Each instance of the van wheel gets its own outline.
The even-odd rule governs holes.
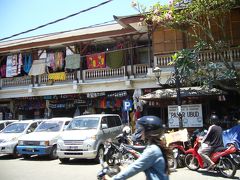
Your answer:
[[[70,158],[59,158],[59,160],[60,160],[62,164],[67,163],[69,162]]]
[[[57,159],[58,155],[57,157],[57,147],[55,144],[52,148],[52,149],[49,156],[51,160],[52,159]]]
[[[102,145],[101,145],[98,150],[97,155],[95,159],[95,160],[97,163],[101,163],[101,159],[103,162],[104,156],[104,149]]]

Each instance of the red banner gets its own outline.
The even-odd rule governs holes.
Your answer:
[[[96,54],[88,55],[86,56],[87,60],[87,65],[88,69],[103,68],[107,67],[106,66],[105,55],[105,53],[98,53]]]

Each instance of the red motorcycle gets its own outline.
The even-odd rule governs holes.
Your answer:
[[[213,170],[216,171],[220,172],[224,177],[231,178],[235,176],[237,168],[235,164],[230,156],[231,154],[236,152],[237,150],[235,146],[232,145],[227,148],[223,147],[220,147],[214,150],[214,151],[210,156],[211,160],[215,163],[215,166]],[[197,171],[200,168],[204,169],[206,165],[205,164],[201,156],[199,155],[198,150],[201,144],[200,143],[200,137],[197,137],[194,143],[194,147],[186,151],[185,161],[185,165],[191,170]]]

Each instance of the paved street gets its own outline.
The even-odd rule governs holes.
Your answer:
[[[21,158],[17,159],[13,159],[8,156],[0,156],[0,180],[47,180],[51,179],[58,180],[84,180],[82,179],[91,180],[96,180],[96,174],[101,170],[101,166],[92,162],[88,160],[73,160],[68,164],[61,164],[59,160],[49,160],[45,158],[39,158],[35,157],[28,160],[24,160]],[[195,172],[191,171],[186,168],[182,168],[171,174],[170,179],[173,180],[227,180],[216,173],[210,173],[203,171]],[[132,180],[139,180],[146,179],[142,173],[129,179]],[[239,179],[240,175],[240,170],[238,170],[235,179]]]

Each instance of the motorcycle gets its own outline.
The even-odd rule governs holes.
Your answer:
[[[115,175],[120,172],[120,170],[119,166],[115,165],[116,166],[109,166],[101,160],[100,159],[100,163],[102,167],[101,171],[97,174],[97,179],[100,180],[105,180],[105,175],[109,175],[107,176],[111,177]]]
[[[118,142],[112,142],[112,140],[108,139],[110,140],[106,141],[104,146],[105,150],[104,155],[104,159],[110,167],[111,166],[118,164],[122,164],[120,165],[126,164],[130,164],[136,160],[139,157],[146,147],[147,146],[141,145],[133,145],[132,142],[134,142],[130,140],[128,135],[127,133],[123,133],[115,137],[115,140]],[[171,172],[176,171],[177,163],[173,153],[172,155],[168,157],[168,164]]]
[[[230,155],[233,161],[234,161],[238,168],[240,168],[240,125],[237,125],[233,127],[224,131],[223,132],[223,142],[225,147],[230,147],[228,146],[234,145],[237,149],[238,150],[234,153]]]
[[[122,140],[124,136],[120,135],[115,138],[118,138],[118,142],[112,142],[112,140],[110,138],[109,140],[105,142],[104,147],[105,148],[104,155],[104,159],[110,167],[111,166],[118,164],[130,164],[137,159],[146,147],[144,146],[137,146],[125,144],[121,142],[121,138]],[[119,142],[120,140],[120,144]]]
[[[235,146],[232,145],[227,148],[223,147],[221,147],[217,148],[210,156],[211,160],[215,163],[215,166],[213,170],[219,172],[225,177],[230,178],[234,177],[234,176],[236,173],[237,168],[230,155],[236,152],[237,150]],[[186,151],[185,161],[185,165],[186,165],[188,169],[196,171],[200,168],[204,169],[206,165],[205,164],[202,158],[198,152],[198,150],[200,147],[200,137],[197,137],[194,143],[194,145],[193,147]]]

